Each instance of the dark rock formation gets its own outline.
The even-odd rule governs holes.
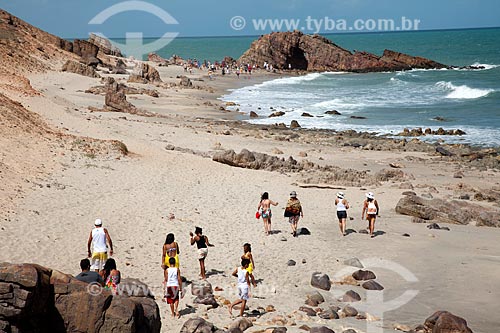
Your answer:
[[[301,128],[300,123],[299,125],[298,121],[294,120],[292,120],[290,126],[291,129],[300,128]]]
[[[94,68],[73,60],[69,60],[62,66],[62,71],[67,72],[69,72],[89,77],[94,78],[100,78],[100,75],[96,72]]]
[[[5,263],[0,263],[0,298],[2,302],[0,309],[0,327],[6,332],[160,332],[161,324],[158,305],[149,295],[131,297],[124,295],[113,295],[108,291],[98,289],[91,289],[100,292],[90,293],[87,284],[79,281],[70,276],[38,265],[30,264],[17,265]],[[139,283],[136,279],[134,283]]]
[[[299,308],[299,311],[301,311],[305,313],[309,316],[317,316],[316,310],[315,312],[312,308],[311,308],[303,306]]]
[[[269,115],[269,118],[276,117],[280,117],[286,114],[284,113],[286,112],[281,111],[277,111]]]
[[[432,221],[444,223],[459,224],[466,225],[474,222],[478,226],[485,226],[500,227],[500,211],[486,208],[479,205],[464,201],[455,201],[457,200],[448,201],[441,199],[426,199],[413,195],[408,195],[399,200],[396,206],[396,213],[410,216],[427,221]]]
[[[162,81],[158,72],[155,68],[145,63],[138,63],[134,69],[127,82],[140,83],[161,83]]]
[[[352,277],[358,281],[363,281],[376,279],[376,275],[371,271],[365,270],[358,270],[352,274]]]
[[[404,128],[402,132],[397,135],[400,136],[416,137],[430,135],[439,135],[444,136],[442,135],[451,136],[460,136],[465,135],[467,134],[463,130],[457,129],[444,130],[443,128],[439,128],[438,130],[433,130],[427,127],[424,131],[422,128],[418,128],[412,129]]]
[[[325,274],[318,272],[314,272],[311,277],[311,285],[314,287],[324,290],[329,291],[331,288],[331,282],[329,276]]]
[[[347,305],[342,309],[342,313],[347,317],[354,317],[358,315],[358,311],[353,307],[349,305]]]
[[[95,35],[96,34],[91,33],[89,37],[88,42],[96,46],[100,52],[105,53],[103,54],[119,57],[123,57],[123,54],[122,54],[120,49],[112,44],[111,41],[103,37]]]
[[[364,282],[362,285],[363,288],[367,290],[374,290],[379,291],[384,290],[384,287],[375,281],[371,280]]]
[[[325,114],[332,115],[341,115],[341,113],[335,110],[330,110],[332,111],[326,111]]]
[[[327,38],[317,35],[306,35],[299,31],[292,32],[276,32],[261,36],[257,41],[253,42],[249,50],[245,52],[239,60],[240,63],[261,64],[266,62],[278,69],[287,69],[290,63],[293,69],[312,71],[337,71],[360,72],[374,72],[408,70],[414,68],[444,68],[448,66],[423,58],[415,57],[392,51],[386,50],[382,57],[365,52],[351,52],[335,44]]]
[[[325,300],[323,296],[318,292],[316,292],[312,294],[307,296],[306,303],[305,301],[306,305],[307,305],[315,307],[325,302]]]
[[[256,112],[252,111],[251,111],[249,115],[251,119],[252,118],[258,118],[259,116]]]
[[[342,298],[342,302],[357,302],[361,301],[361,298],[359,294],[352,290],[350,290],[346,292]]]
[[[472,330],[468,326],[466,320],[454,315],[449,312],[445,311],[438,311],[426,319],[424,326],[428,333],[472,333]]]

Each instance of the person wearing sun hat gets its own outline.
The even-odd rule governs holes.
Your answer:
[[[370,236],[373,238],[375,237],[374,232],[374,228],[376,217],[378,216],[379,212],[379,206],[377,200],[376,201],[374,195],[371,191],[366,194],[366,198],[363,204],[362,216],[361,219],[363,220],[365,217],[365,211],[366,213],[366,218],[369,223]]]
[[[290,193],[290,197],[288,201],[284,212],[284,216],[289,218],[289,223],[291,227],[293,237],[298,237],[297,233],[298,223],[301,216],[303,219],[303,212],[302,207],[300,202],[297,198],[297,194],[294,190]]]
[[[342,192],[338,192],[336,195],[335,203],[337,211],[337,218],[338,216],[340,230],[343,236],[346,236],[346,227],[347,213],[347,209],[349,209],[349,204],[347,200],[345,198],[345,194]]]
[[[96,219],[94,223],[94,227],[90,233],[88,241],[88,257],[91,258],[92,264],[90,268],[98,272],[102,270],[108,258],[108,251],[107,242],[109,245],[109,253],[111,257],[113,254],[113,246],[111,238],[106,228],[102,227],[102,219]],[[91,245],[93,245],[93,250],[91,253]]]

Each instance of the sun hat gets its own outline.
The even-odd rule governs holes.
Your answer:
[[[102,224],[102,220],[100,219],[96,219],[94,224],[96,225],[94,226],[101,226]]]
[[[290,197],[295,198],[297,197],[297,193],[294,191],[293,190],[290,194]]]
[[[339,192],[338,191],[337,196],[339,199],[344,199],[345,195],[343,192]]]
[[[366,195],[367,198],[370,199],[374,199],[374,195],[373,192],[368,192]]]

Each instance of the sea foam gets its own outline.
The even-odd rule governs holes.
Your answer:
[[[495,90],[491,89],[486,89],[472,88],[465,85],[456,86],[449,82],[441,81],[436,83],[436,87],[437,86],[445,90],[450,91],[445,97],[449,99],[475,99],[487,96],[489,94]]]

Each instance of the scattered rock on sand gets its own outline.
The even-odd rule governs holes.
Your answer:
[[[376,279],[376,275],[371,271],[367,270],[358,270],[352,274],[353,278],[359,281],[363,281]]]
[[[360,295],[356,292],[352,290],[349,290],[344,294],[342,298],[342,302],[357,302],[361,301],[361,299]]]
[[[344,316],[347,317],[354,317],[358,315],[358,311],[353,307],[349,305],[346,305],[341,311]]]
[[[442,155],[442,156],[446,156],[449,157],[454,155],[454,154],[440,146],[436,147],[436,152]]]
[[[311,308],[303,306],[299,308],[299,311],[301,311],[305,313],[309,316],[317,316],[316,310],[315,312],[312,308]]]
[[[98,74],[97,73],[93,67],[78,62],[71,60],[69,60],[63,65],[62,70],[64,72],[69,72],[89,77],[94,78],[100,78],[100,75]]]
[[[318,314],[319,317],[323,319],[328,319],[330,320],[335,319],[339,319],[339,316],[337,312],[330,308],[326,309],[325,309]]]
[[[472,330],[468,326],[466,320],[460,317],[456,316],[449,312],[445,311],[438,311],[426,319],[424,326],[427,328],[429,332],[439,333],[440,332],[447,333],[445,332],[456,333],[472,333]]]
[[[192,282],[192,287],[191,285],[192,291],[192,295],[196,296],[213,294],[213,291],[212,286],[208,281],[204,280],[196,280]]]
[[[364,268],[363,264],[361,262],[358,258],[351,258],[343,261],[344,265],[360,268]]]
[[[272,305],[268,305],[267,307],[266,305],[265,311],[268,312],[275,312],[276,310],[274,306]]]
[[[180,76],[180,80],[179,85],[182,87],[190,88],[193,87],[193,83],[192,83],[191,79],[186,76]],[[228,105],[226,102],[226,106],[230,106],[232,105]]]
[[[314,307],[325,302],[325,300],[323,296],[318,292],[314,292],[313,294],[307,296],[307,298],[306,302],[312,303],[307,305],[314,306]],[[310,304],[315,304],[313,305]]]
[[[368,234],[369,233],[368,230],[364,229],[360,229],[358,232],[358,233],[363,234]]]
[[[363,288],[369,290],[379,291],[384,290],[384,287],[377,282],[373,280],[371,280],[364,282],[362,285]]]
[[[309,332],[312,333],[335,333],[334,331],[327,327],[323,326],[319,327],[314,327],[310,328]]]
[[[290,126],[291,129],[301,128],[300,123],[299,125],[298,121],[294,120],[292,120]]]
[[[204,319],[199,317],[195,317],[188,320],[184,323],[180,331],[180,333],[210,333],[214,331],[215,330],[213,324],[208,322]]]
[[[306,152],[302,151],[298,153],[298,156],[303,158],[308,156],[308,154]]]
[[[346,330],[345,330],[341,333],[356,333],[358,332],[353,329],[348,329]]]
[[[324,290],[329,291],[331,288],[331,282],[329,276],[325,274],[319,272],[315,272],[312,274],[311,281],[311,285],[314,287]]]
[[[300,235],[311,235],[311,233],[308,228],[304,227],[297,229],[297,234]]]
[[[212,294],[209,294],[205,295],[198,295],[193,301],[194,304],[199,304],[211,306],[213,308],[217,308],[219,305],[215,298],[216,297]]]
[[[293,260],[289,260],[287,263],[287,266],[295,266],[296,264],[297,263]]]
[[[238,318],[229,325],[228,330],[230,331],[236,329],[236,328],[243,332],[254,325],[253,324],[248,318]]]

